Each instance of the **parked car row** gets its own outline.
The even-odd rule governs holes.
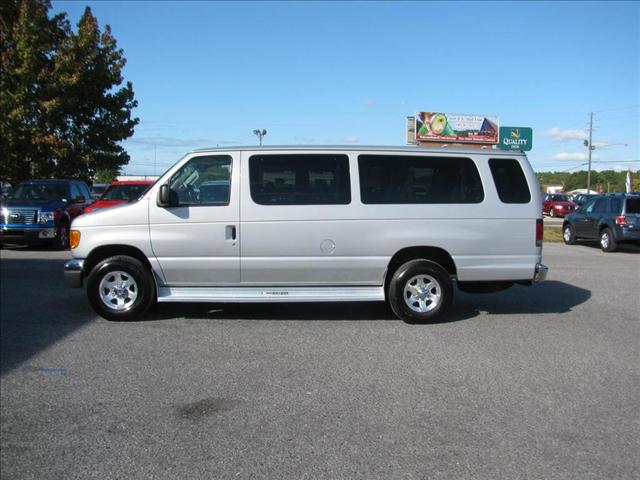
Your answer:
[[[107,208],[134,200],[140,197],[153,182],[141,181],[114,182],[106,187],[102,194],[93,203],[91,190],[85,182],[77,180],[51,179],[23,181],[2,197],[0,216],[0,245],[9,244],[31,245],[48,244],[58,249],[66,249],[69,245],[69,229],[74,218],[97,209]]]

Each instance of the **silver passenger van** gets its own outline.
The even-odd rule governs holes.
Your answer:
[[[410,322],[432,321],[452,303],[454,285],[466,292],[494,292],[519,284],[529,285],[546,277],[547,268],[541,264],[542,244],[541,196],[536,177],[524,154],[471,148],[369,147],[298,147],[286,146],[195,150],[176,163],[136,202],[80,216],[73,223],[71,231],[72,259],[65,264],[65,281],[72,288],[86,284],[89,301],[98,314],[110,320],[138,319],[155,302],[294,302],[387,301],[398,317]]]

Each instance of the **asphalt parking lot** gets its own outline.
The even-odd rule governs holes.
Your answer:
[[[3,479],[169,478],[182,479],[530,479],[630,479],[640,477],[640,248],[606,255],[594,245],[546,244],[543,259],[551,268],[548,281],[530,288],[519,286],[498,294],[472,295],[457,292],[454,306],[444,322],[432,325],[410,325],[397,321],[383,304],[211,305],[174,305],[158,307],[145,322],[113,323],[94,316],[82,291],[64,288],[61,266],[70,253],[21,249],[1,251],[1,283],[0,461]]]

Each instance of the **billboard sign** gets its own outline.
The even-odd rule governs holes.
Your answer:
[[[498,145],[500,149],[509,150],[528,151],[532,149],[532,129],[525,127],[500,127],[499,134],[500,141]]]
[[[498,143],[499,127],[499,120],[497,116],[458,114],[452,114],[440,112],[419,112],[416,116],[416,140],[421,141],[437,142],[460,143],[489,144],[493,145]]]

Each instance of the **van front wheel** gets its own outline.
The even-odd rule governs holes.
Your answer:
[[[127,256],[112,256],[95,265],[88,277],[87,284],[87,296],[94,310],[101,316],[109,320],[121,321],[138,319],[148,310],[155,300],[155,284],[151,272],[137,259]]]
[[[437,263],[427,260],[412,260],[400,266],[394,273],[389,285],[388,297],[391,308],[398,317],[408,323],[420,323],[433,321],[439,315],[451,304],[453,297],[453,286],[448,272]]]

